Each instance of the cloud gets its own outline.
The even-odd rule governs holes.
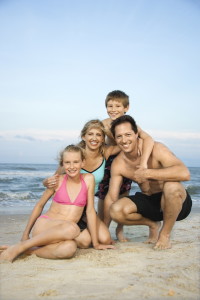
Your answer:
[[[28,129],[26,130],[14,130],[0,131],[0,138],[6,140],[14,141],[15,140],[22,140],[31,142],[38,141],[44,141],[42,142],[51,141],[56,141],[60,142],[68,140],[72,140],[76,139],[78,140],[80,136],[80,131],[76,130],[40,130]],[[158,141],[167,140],[177,140],[175,141],[180,142],[187,141],[200,142],[200,133],[196,132],[181,132],[167,131],[151,130],[147,130],[147,131],[154,139]]]
[[[29,129],[31,130],[26,129],[28,130],[14,130],[0,131],[0,137],[5,140],[11,140],[9,141],[19,140],[30,141],[28,142],[41,141],[45,142],[48,141],[64,141],[68,139],[72,139],[76,138],[78,139],[80,135],[80,132],[75,130],[68,130],[70,131],[62,130],[35,130]]]
[[[154,139],[159,140],[164,139],[168,139],[173,140],[171,139],[180,140],[195,140],[200,141],[200,133],[196,132],[181,132],[167,131],[151,130],[147,130],[147,131]]]

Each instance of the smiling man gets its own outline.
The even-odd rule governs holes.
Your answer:
[[[148,243],[155,243],[154,249],[161,250],[171,248],[170,238],[170,234],[175,222],[186,218],[191,211],[192,203],[190,196],[180,181],[190,181],[190,175],[189,171],[182,161],[177,158],[166,146],[156,141],[148,161],[148,169],[139,168],[142,151],[142,141],[138,137],[137,126],[134,120],[131,116],[125,115],[112,122],[111,131],[119,148],[122,150],[113,162],[111,170],[111,177],[108,194],[105,199],[104,214],[105,216],[104,221],[108,227],[112,219],[118,223],[126,225],[145,225],[149,227],[149,234]],[[132,196],[127,196],[123,198],[119,199],[119,190],[123,177],[129,178],[139,185],[141,191]],[[163,219],[163,225],[160,224]]]

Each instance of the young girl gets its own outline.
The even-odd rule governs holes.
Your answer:
[[[64,167],[66,175],[59,175],[58,182],[58,187],[55,189],[47,189],[36,205],[30,217],[27,225],[22,237],[22,241],[15,245],[6,248],[1,254],[0,259],[12,261],[21,254],[29,250],[29,253],[33,253],[40,257],[52,259],[61,258],[71,258],[75,253],[78,245],[84,244],[84,239],[78,224],[86,205],[87,226],[91,237],[92,244],[95,249],[100,249],[115,248],[109,244],[111,240],[109,232],[104,223],[97,218],[94,206],[94,189],[95,183],[93,174],[79,174],[84,162],[84,157],[83,152],[79,146],[69,145],[61,154],[60,161],[60,165]],[[55,192],[50,208],[46,213],[42,215],[41,214],[46,203]],[[101,244],[99,234],[100,230],[104,240],[104,244]],[[29,235],[32,229],[32,238],[29,239]],[[85,244],[89,246],[88,239]],[[36,249],[30,249],[36,247]]]

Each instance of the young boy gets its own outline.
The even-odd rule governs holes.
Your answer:
[[[129,96],[122,91],[118,90],[114,90],[107,95],[105,102],[106,107],[109,118],[105,119],[102,121],[104,125],[106,132],[107,137],[106,138],[106,145],[114,145],[116,144],[113,136],[110,130],[111,125],[112,121],[123,115],[128,111],[129,107]],[[154,142],[152,138],[145,132],[139,127],[138,128],[139,137],[143,140],[143,145],[141,157],[141,162],[139,167],[143,168],[147,168],[147,162],[153,147]],[[112,162],[116,156],[110,156],[106,163],[104,177],[102,181],[99,185],[99,190],[98,195],[99,199],[104,200],[109,188],[110,172]],[[128,195],[131,188],[132,181],[130,179],[124,178],[120,191],[120,197],[125,197],[123,196]],[[127,240],[123,235],[123,226],[118,225],[116,229],[116,233],[118,240],[122,242]]]

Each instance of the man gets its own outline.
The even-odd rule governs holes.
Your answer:
[[[104,214],[105,214],[104,221],[108,227],[112,219],[120,224],[129,225],[145,225],[149,226],[149,236],[148,243],[156,243],[154,248],[159,250],[171,248],[170,238],[170,234],[176,221],[186,218],[190,214],[192,203],[191,198],[180,181],[186,181],[190,180],[190,173],[186,166],[163,144],[155,142],[153,149],[148,161],[148,168],[144,169],[139,166],[142,152],[142,141],[138,139],[137,126],[134,120],[131,116],[125,115],[120,117],[112,122],[111,131],[119,148],[122,150],[113,162],[111,170],[111,177],[108,194],[105,199]],[[127,196],[118,200],[119,190],[123,177],[129,178],[138,184],[141,190],[133,196]],[[159,233],[161,219],[164,222]]]

